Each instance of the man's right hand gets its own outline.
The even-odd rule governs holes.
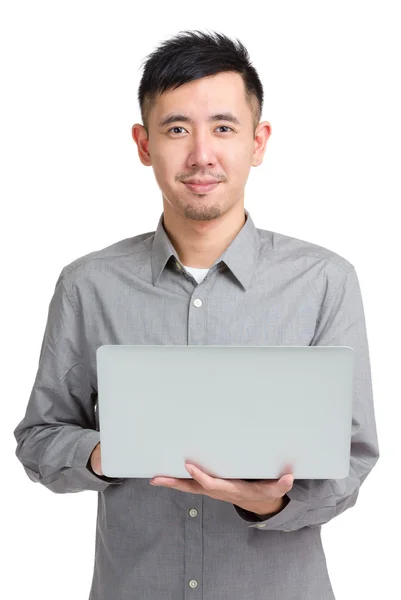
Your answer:
[[[92,452],[90,458],[90,463],[91,467],[93,470],[97,475],[103,476],[103,474],[101,464],[101,456],[100,441],[95,447]]]

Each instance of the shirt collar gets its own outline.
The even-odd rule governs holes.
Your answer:
[[[260,242],[258,232],[248,211],[245,208],[246,221],[237,235],[212,266],[223,261],[244,288],[247,289],[256,266],[259,253]],[[163,217],[164,213],[162,213],[153,240],[151,250],[152,280],[155,286],[172,255],[180,264],[180,259],[167,234],[164,228],[163,221]]]

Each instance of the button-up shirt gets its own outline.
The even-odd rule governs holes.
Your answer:
[[[344,258],[324,247],[271,231],[256,228],[247,210],[245,224],[199,284],[184,267],[165,230],[162,213],[156,231],[131,237],[84,256],[63,267],[50,302],[38,369],[24,417],[15,429],[16,453],[30,479],[57,493],[98,491],[98,500],[94,570],[89,600],[270,600],[330,600],[334,597],[321,540],[321,526],[355,504],[361,485],[379,458],[367,337],[361,293],[355,268]],[[283,509],[275,515],[261,517],[228,502],[164,487],[151,486],[148,479],[99,477],[90,469],[90,454],[100,440],[97,397],[96,349],[103,344],[188,345],[345,345],[355,349],[355,367],[349,476],[342,479],[296,479]],[[254,417],[268,419],[269,415],[258,414]]]

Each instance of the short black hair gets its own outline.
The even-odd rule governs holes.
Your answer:
[[[181,31],[180,33],[165,41],[145,59],[145,66],[138,90],[138,98],[143,126],[149,136],[149,114],[157,95],[161,94],[169,89],[174,89],[188,82],[204,77],[227,71],[238,72],[243,78],[246,98],[254,114],[254,132],[260,120],[263,106],[263,87],[257,72],[251,63],[248,51],[236,37],[234,41],[222,33],[214,32],[205,33],[198,30]]]

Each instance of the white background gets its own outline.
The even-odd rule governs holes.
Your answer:
[[[329,571],[337,600],[394,598],[398,595],[400,486],[398,440],[400,433],[400,251],[399,247],[400,159],[400,20],[397,16],[397,2],[272,2],[237,4],[231,2],[169,3],[138,8],[134,2],[77,1],[2,2],[0,17],[1,91],[1,147],[2,345],[4,351],[2,381],[2,547],[7,549],[7,567],[0,584],[10,600],[27,598],[87,600],[92,577],[97,493],[56,494],[30,481],[14,454],[16,445],[12,432],[24,415],[36,372],[49,303],[61,268],[76,258],[130,236],[155,229],[163,205],[152,169],[141,165],[130,131],[133,123],[140,121],[137,99],[141,61],[163,40],[185,29],[217,30],[245,43],[265,88],[265,102],[262,119],[271,121],[273,131],[261,166],[251,169],[244,200],[256,226],[307,240],[337,252],[355,265],[362,289],[370,350],[374,394],[381,458],[362,487],[356,506],[322,527],[322,533]]]

